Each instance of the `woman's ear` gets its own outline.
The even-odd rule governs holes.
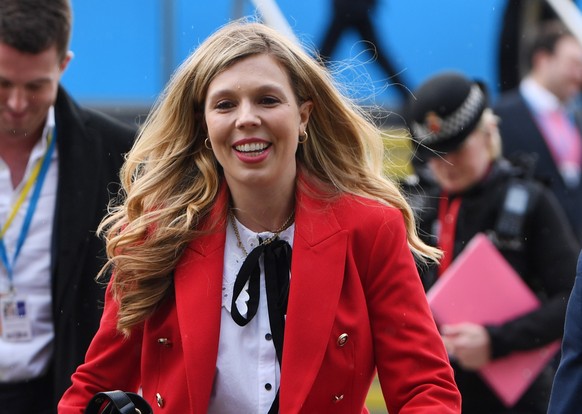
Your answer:
[[[313,101],[309,100],[304,102],[299,106],[300,120],[300,129],[298,133],[303,134],[307,128],[307,125],[309,121],[310,115],[312,111],[313,107]]]

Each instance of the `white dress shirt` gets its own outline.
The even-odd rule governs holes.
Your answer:
[[[12,263],[14,287],[18,296],[26,299],[28,315],[31,321],[32,339],[27,341],[13,342],[0,339],[0,382],[16,382],[38,377],[46,372],[52,355],[52,346],[54,335],[51,300],[51,256],[50,252],[57,188],[58,166],[58,156],[55,148],[25,242],[15,263]],[[13,188],[9,169],[6,163],[0,158],[0,226],[5,223],[22,189],[31,173],[36,162],[44,156],[47,148],[48,130],[54,127],[54,111],[51,107],[42,136],[31,152],[23,179],[17,188]],[[4,237],[4,242],[9,259],[12,259],[16,245],[34,188],[32,187]],[[0,264],[0,294],[6,294],[9,289],[9,279],[5,267]]]
[[[219,345],[216,372],[208,413],[213,414],[244,413],[268,413],[278,389],[280,381],[280,368],[271,334],[266,296],[264,267],[262,256],[260,262],[261,273],[260,280],[260,296],[257,314],[246,326],[242,327],[235,323],[230,313],[233,289],[236,276],[245,258],[243,251],[237,246],[237,240],[233,229],[231,225],[227,227],[224,260],[223,291]],[[243,226],[240,222],[236,221],[244,248],[249,252],[258,245],[259,235],[263,240],[272,236],[270,232],[256,233]],[[280,238],[286,241],[292,246],[294,233],[294,224],[280,234]],[[246,317],[245,293],[248,288],[248,283],[237,301],[241,314]]]
[[[554,110],[560,109],[561,105],[559,99],[553,94],[538,83],[531,77],[527,77],[519,84],[520,92],[535,114],[542,114]]]

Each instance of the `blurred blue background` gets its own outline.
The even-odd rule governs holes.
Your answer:
[[[215,29],[241,14],[252,15],[255,9],[250,1],[230,0],[197,1],[188,0],[72,0],[74,18],[71,50],[76,54],[63,78],[63,83],[79,101],[89,106],[112,108],[148,108],[160,93],[172,72],[189,53]],[[485,81],[495,96],[498,86],[497,53],[504,9],[508,0],[481,0],[477,1],[457,0],[434,1],[426,0],[380,0],[373,18],[382,47],[388,51],[395,65],[401,68],[411,90],[436,71],[444,69],[457,69]],[[331,58],[335,60],[357,61],[358,79],[368,85],[354,94],[366,102],[386,107],[398,106],[400,97],[387,83],[386,74],[362,52],[366,46],[355,33],[346,33]],[[331,16],[331,0],[278,0],[277,4],[298,37],[303,41],[316,47],[320,45]]]

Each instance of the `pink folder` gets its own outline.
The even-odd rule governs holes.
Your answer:
[[[478,234],[468,244],[463,251],[426,294],[437,324],[471,322],[482,324],[499,324],[529,312],[540,306],[539,300],[484,234]],[[479,373],[508,408],[513,406],[559,349],[561,341],[556,341],[541,348],[529,351],[515,352],[505,357],[497,359],[481,369]]]

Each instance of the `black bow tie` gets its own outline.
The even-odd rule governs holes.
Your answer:
[[[282,367],[282,353],[285,322],[290,284],[291,246],[285,241],[278,238],[263,244],[263,240],[259,239],[260,244],[249,253],[237,275],[235,281],[231,306],[231,314],[234,321],[240,326],[244,326],[250,322],[257,313],[260,294],[260,270],[259,259],[264,253],[265,281],[269,319],[273,341],[279,363]],[[247,308],[248,309],[246,318],[242,316],[237,306],[236,301],[248,280],[249,285]],[[279,389],[268,413],[269,414],[279,413]]]
[[[289,277],[291,261],[291,246],[285,241],[278,238],[266,244],[259,238],[260,244],[250,252],[240,268],[235,280],[231,306],[231,314],[234,321],[240,326],[244,326],[250,322],[256,314],[258,309],[260,293],[260,272],[259,259],[264,253],[265,281],[269,318],[273,338],[278,360],[281,365],[282,355],[283,337],[290,282]],[[247,317],[242,316],[237,306],[236,301],[248,280],[248,289],[249,299],[247,303]]]

